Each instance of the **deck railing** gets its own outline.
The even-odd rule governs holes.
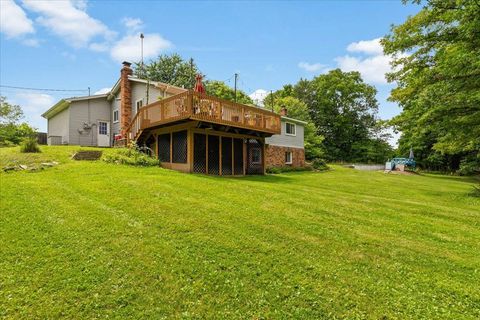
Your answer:
[[[138,139],[138,134],[143,130],[160,125],[185,119],[190,119],[236,127],[274,134],[280,133],[280,116],[272,112],[262,109],[225,100],[191,91],[188,91],[144,106],[136,114],[127,130],[127,136],[129,140]]]

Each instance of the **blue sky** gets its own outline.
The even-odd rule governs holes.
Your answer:
[[[388,69],[389,58],[383,55],[377,39],[389,32],[391,24],[398,24],[419,10],[418,6],[402,5],[400,1],[363,1],[241,2],[85,1],[38,1],[0,0],[1,12],[0,81],[2,85],[39,88],[68,89],[91,89],[92,94],[111,87],[118,78],[122,60],[138,60],[140,53],[139,32],[145,33],[145,50],[146,60],[159,54],[177,52],[185,58],[193,57],[201,70],[210,79],[225,80],[233,86],[232,75],[239,72],[239,88],[256,97],[261,96],[262,91],[275,90],[288,83],[295,83],[301,78],[311,78],[338,66],[346,71],[359,70],[367,82],[377,87],[381,118],[386,119],[398,114],[400,110],[396,105],[386,101],[392,85],[386,83],[383,76]],[[67,92],[18,90],[1,87],[1,94],[11,101],[22,105],[28,122],[41,130],[46,131],[46,121],[39,115],[63,97],[81,95],[87,92]]]

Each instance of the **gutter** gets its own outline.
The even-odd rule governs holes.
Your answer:
[[[67,99],[62,99],[49,109],[41,115],[43,118],[48,119],[54,116],[62,111],[66,109],[70,106],[70,101],[66,100]]]

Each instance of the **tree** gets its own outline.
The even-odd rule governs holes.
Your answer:
[[[153,81],[157,81],[188,89],[192,89],[194,87],[196,74],[200,73],[197,66],[193,60],[186,61],[178,54],[175,53],[170,55],[161,55],[155,60],[153,60],[146,64],[142,67],[140,62],[134,63],[134,74],[140,78],[146,78]]]
[[[405,150],[412,146],[420,163],[430,168],[457,169],[465,159],[472,159],[480,169],[480,7],[479,1],[463,0],[428,0],[418,14],[408,18],[403,24],[392,27],[391,33],[382,40],[385,53],[393,56],[394,71],[388,75],[388,80],[397,82],[397,87],[391,91],[390,100],[398,103],[402,108],[402,113],[390,122],[401,132],[400,149]],[[420,4],[424,1],[416,0],[412,3]]]
[[[231,101],[235,101],[235,93],[234,89],[228,86],[223,82],[214,80],[210,80],[205,82],[206,94],[214,96],[223,99]],[[240,103],[253,105],[253,101],[247,94],[242,91],[237,89],[236,95],[237,95],[236,102]]]
[[[31,136],[35,133],[35,130],[26,123],[18,123],[24,116],[22,109],[19,105],[13,105],[7,102],[6,97],[0,96],[0,145],[6,146],[4,145],[18,144],[25,138]]]
[[[312,122],[307,105],[298,99],[284,94],[282,98],[274,100],[274,111],[279,113],[282,107],[286,108],[288,113],[288,117],[307,122],[304,128],[304,142],[305,156],[307,160],[311,160],[324,157],[324,149],[322,144],[324,140],[323,136],[317,135],[315,126]]]
[[[317,76],[310,81],[300,80],[294,88],[295,95],[307,105],[313,122],[317,130],[317,134],[322,135],[325,139],[323,144],[326,150],[326,157],[330,160],[352,161],[355,147],[371,138],[371,133],[375,126],[376,122],[375,116],[378,110],[378,103],[375,97],[376,89],[372,86],[364,83],[358,72],[346,72],[336,69],[326,74]]]
[[[306,133],[305,144],[308,145],[307,131],[311,128],[313,132],[311,138],[316,137],[315,143],[317,144],[321,141],[323,153],[328,160],[336,161],[382,162],[393,156],[393,148],[387,143],[389,136],[385,134],[385,123],[375,118],[378,111],[378,103],[375,97],[376,89],[372,86],[364,83],[358,72],[345,72],[337,69],[316,77],[311,80],[301,79],[294,85],[286,85],[281,89],[272,94],[267,95],[264,101],[267,108],[273,104],[278,112],[281,104],[288,104],[287,97],[294,97],[296,101],[301,101],[304,107],[289,110],[289,115],[294,118],[305,119],[313,124],[306,127]],[[308,118],[305,117],[305,111],[308,111]]]

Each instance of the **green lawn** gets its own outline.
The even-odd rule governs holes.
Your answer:
[[[70,153],[79,147],[43,147],[43,154],[30,156],[28,161],[58,160],[61,165],[38,172],[1,173],[0,254],[0,318],[22,319],[45,318],[136,318],[305,319],[480,319],[480,199],[469,196],[472,179],[435,175],[411,176],[387,175],[377,172],[363,172],[337,167],[322,173],[297,173],[239,178],[225,178],[183,174],[158,168],[140,168],[114,165],[101,162],[76,162],[69,159]],[[24,160],[18,149],[0,149],[0,164]]]

